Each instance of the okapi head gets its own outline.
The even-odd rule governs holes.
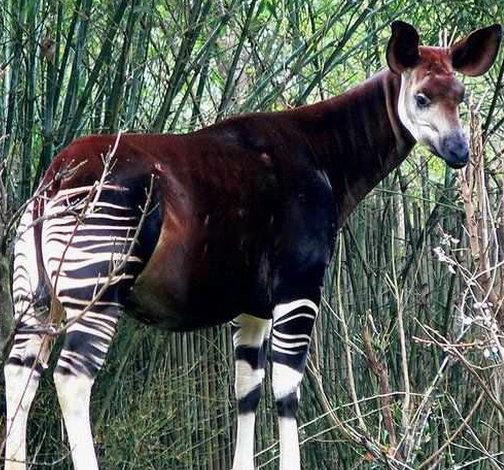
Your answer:
[[[483,74],[492,66],[497,54],[503,29],[497,24],[477,30],[450,47],[428,47],[419,45],[419,36],[413,25],[400,21],[394,21],[392,25],[392,36],[389,41],[387,51],[387,62],[392,72],[401,76],[401,86],[398,103],[398,112],[401,122],[418,142],[426,146],[432,153],[445,160],[451,168],[461,168],[467,164],[469,157],[469,144],[459,121],[459,104],[464,100],[464,85],[453,75],[456,71],[468,76],[478,76]]]

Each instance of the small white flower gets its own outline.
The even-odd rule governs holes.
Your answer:
[[[463,317],[462,321],[463,325],[471,325],[473,322],[473,318],[467,316],[463,316]]]
[[[447,269],[448,267],[449,272],[453,274],[456,274],[456,270],[454,268],[451,264],[448,264]]]
[[[490,357],[491,353],[489,349],[487,348],[485,348],[483,352],[484,357],[487,359]]]
[[[437,258],[439,262],[445,262],[449,261],[449,259],[445,253],[445,251],[440,247],[435,247],[433,250],[433,251]]]

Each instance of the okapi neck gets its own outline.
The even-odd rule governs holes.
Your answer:
[[[340,225],[352,211],[360,200],[394,169],[402,163],[413,147],[415,142],[408,130],[401,124],[397,109],[401,78],[388,70],[383,70],[360,85],[337,97],[312,105],[302,107],[293,111],[308,144],[319,163],[328,174],[338,206],[338,221]]]

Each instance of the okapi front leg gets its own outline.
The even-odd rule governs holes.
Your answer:
[[[272,379],[273,393],[276,401],[279,423],[280,455],[280,470],[300,470],[300,456],[297,423],[296,417],[300,395],[300,386],[304,371],[314,322],[318,311],[317,305],[309,299],[303,299],[279,305],[273,310],[272,357]]]
[[[238,411],[236,445],[233,466],[233,470],[254,470],[254,436],[256,411],[260,398],[266,358],[266,349],[271,327],[271,320],[264,320],[243,313],[232,322],[233,330],[233,341],[235,356],[235,391],[238,404]]]

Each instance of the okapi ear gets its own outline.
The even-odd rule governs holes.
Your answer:
[[[419,62],[419,36],[415,28],[411,25],[402,21],[395,21],[391,23],[392,35],[388,43],[386,56],[388,65],[392,72],[400,75],[405,69],[413,67]]]
[[[478,76],[484,74],[492,65],[496,57],[498,52],[502,34],[502,27],[498,23],[494,25],[474,31],[465,38],[454,44],[451,48],[452,65],[454,69],[468,76]]]

